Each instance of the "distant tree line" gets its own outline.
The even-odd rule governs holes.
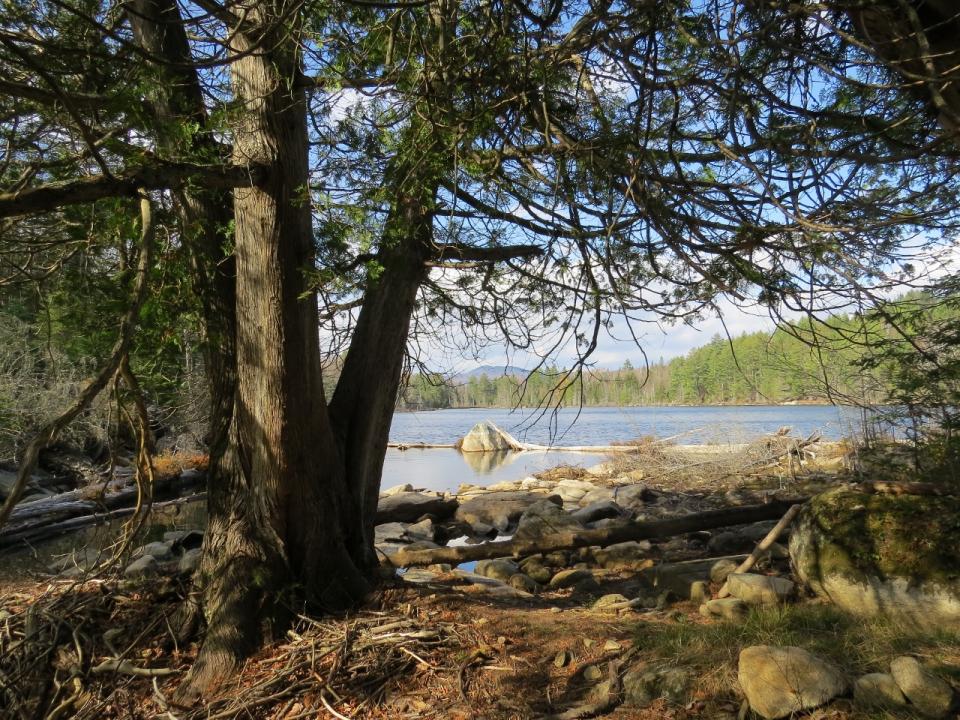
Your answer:
[[[436,374],[413,374],[403,392],[398,406],[404,409],[534,406],[551,397],[562,405],[610,406],[666,405],[771,404],[793,402],[882,403],[896,398],[898,385],[904,381],[905,364],[885,354],[895,321],[882,315],[894,312],[901,320],[918,313],[928,318],[953,318],[957,313],[949,305],[921,295],[901,297],[894,309],[866,315],[834,315],[823,321],[808,321],[784,325],[772,332],[753,332],[730,338],[715,335],[709,342],[683,356],[638,367],[628,360],[618,369],[592,369],[572,379],[555,366],[537,370],[529,375],[472,376],[459,381]]]

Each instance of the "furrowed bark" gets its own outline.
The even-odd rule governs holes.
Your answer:
[[[231,250],[232,240],[229,229],[233,222],[233,198],[231,192],[194,183],[173,193],[182,236],[190,260],[192,289],[200,302],[204,369],[210,392],[209,428],[206,440],[209,450],[207,494],[209,523],[215,527],[229,514],[230,494],[241,474],[237,453],[230,436],[236,398],[236,262]],[[167,60],[153,70],[158,74],[149,103],[157,121],[154,129],[159,149],[171,157],[219,158],[225,165],[231,161],[224,148],[213,136],[180,11],[175,0],[133,0],[125,7],[135,40],[152,56]],[[179,639],[186,641],[196,631],[202,611],[203,578],[214,570],[206,559],[195,579],[198,585],[172,621]],[[185,126],[197,129],[189,135],[180,131]],[[211,557],[207,547],[203,558]]]
[[[517,557],[553,551],[595,546],[604,547],[625,541],[671,537],[692,532],[779,518],[793,505],[805,502],[805,497],[788,501],[776,501],[765,504],[715,510],[671,519],[628,524],[608,528],[558,533],[535,540],[514,540],[474,545],[410,551],[402,550],[390,556],[390,562],[396,567],[424,566],[439,563],[459,564],[463,562],[512,556]]]
[[[246,21],[261,25],[257,38],[237,31],[231,49],[237,54],[231,68],[236,97],[245,106],[235,129],[234,161],[268,166],[267,179],[259,186],[234,192],[236,275],[237,398],[229,442],[237,454],[240,472],[223,479],[226,485],[207,529],[201,573],[208,631],[189,678],[178,694],[182,700],[216,691],[275,624],[285,622],[285,601],[296,602],[291,592],[327,609],[352,607],[371,587],[349,548],[349,522],[341,507],[347,492],[341,461],[328,417],[321,374],[316,296],[307,286],[304,271],[315,263],[308,195],[306,102],[303,90],[288,81],[299,73],[298,28],[268,26],[283,8],[250,3]]]

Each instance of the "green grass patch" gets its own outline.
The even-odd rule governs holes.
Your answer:
[[[914,635],[888,621],[855,617],[830,605],[814,603],[753,608],[742,622],[720,621],[705,623],[683,616],[676,622],[642,622],[634,628],[634,640],[640,651],[640,657],[652,665],[689,667],[697,671],[700,697],[730,698],[737,693],[736,674],[740,649],[755,645],[798,646],[833,663],[852,677],[871,672],[889,672],[889,662],[898,655],[913,654],[938,669],[947,679],[956,681],[960,676],[960,633],[944,631],[936,635]],[[903,717],[896,714],[868,714],[855,710],[847,703],[848,718]]]

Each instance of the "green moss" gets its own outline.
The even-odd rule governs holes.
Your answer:
[[[918,582],[956,582],[960,576],[960,498],[880,494],[854,492],[844,488],[819,495],[810,501],[809,520],[819,526],[832,541],[829,545],[820,547],[820,569],[823,574],[862,575],[868,573],[884,578],[893,576],[908,577]]]

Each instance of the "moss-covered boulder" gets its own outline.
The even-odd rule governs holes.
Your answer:
[[[880,615],[893,618],[915,630],[936,630],[960,621],[960,497],[946,497],[862,493],[849,488],[838,488],[812,498],[799,516],[790,539],[790,552],[795,572],[814,592],[850,612],[866,616]]]

